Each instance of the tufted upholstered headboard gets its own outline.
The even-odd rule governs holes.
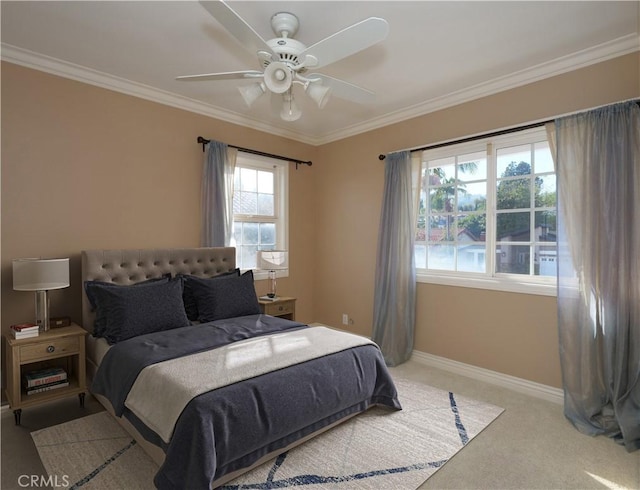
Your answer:
[[[128,285],[167,274],[187,274],[203,277],[212,277],[235,269],[235,247],[215,247],[213,248],[181,248],[159,249],[91,250],[81,252],[82,262],[82,284],[88,280],[111,282],[121,285]],[[82,292],[82,316],[83,326],[87,331],[92,332],[95,318],[95,313],[91,309],[83,287]]]

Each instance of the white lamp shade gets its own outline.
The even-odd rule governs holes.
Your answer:
[[[293,95],[289,94],[283,94],[283,103],[280,115],[282,119],[289,122],[298,120],[301,116],[302,112],[297,105],[294,100]]]
[[[57,259],[30,259],[15,259],[12,261],[13,267],[13,289],[20,291],[39,291],[66,288],[70,285],[69,278],[69,258]]]
[[[266,89],[265,84],[261,82],[249,85],[243,86],[239,86],[238,89],[240,92],[243,99],[248,107],[251,107],[254,102],[261,96],[265,93]]]
[[[288,269],[288,251],[280,251],[274,250],[272,251],[258,251],[258,265],[259,269],[264,270],[281,270]]]
[[[330,92],[330,88],[322,85],[317,82],[308,84],[306,91],[310,98],[315,101],[320,109],[324,108],[329,99]]]

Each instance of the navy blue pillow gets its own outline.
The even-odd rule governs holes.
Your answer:
[[[175,279],[166,282],[158,281],[147,284],[143,287],[130,286],[116,288],[97,284],[92,287],[96,305],[97,316],[101,317],[104,321],[103,330],[99,335],[94,332],[94,336],[102,336],[111,344],[144,334],[186,326],[190,324],[185,312],[182,297],[182,280]]]
[[[123,288],[143,286],[150,284],[161,282],[166,283],[171,279],[171,274],[167,273],[157,278],[153,278],[130,285],[121,285],[109,282],[97,281],[84,281],[84,288],[92,311],[96,311],[96,307],[95,288],[102,287],[106,287]],[[96,312],[96,316],[93,329],[94,336],[101,337],[104,330],[105,320],[101,312]]]
[[[213,281],[205,279],[193,278],[192,283],[192,288],[196,301],[199,315],[198,319],[202,322],[208,322],[223,319],[255,314],[259,314],[260,310],[254,286],[253,272],[250,270],[238,277],[229,277],[222,281]]]
[[[207,281],[211,281],[233,277],[240,277],[240,269],[236,268],[235,270],[209,278],[203,278],[195,276],[183,274],[178,274],[176,277],[183,279],[183,299],[186,313],[189,320],[194,321],[199,319],[197,304],[193,291],[193,280]]]

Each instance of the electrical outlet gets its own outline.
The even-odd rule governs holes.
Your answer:
[[[342,314],[342,324],[345,325],[349,325],[349,318],[348,314],[344,313],[346,314]]]

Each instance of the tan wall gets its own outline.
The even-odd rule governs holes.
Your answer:
[[[195,114],[9,64],[2,63],[2,151],[1,302],[3,332],[11,323],[27,320],[33,309],[33,295],[11,290],[11,258],[34,256],[71,258],[71,288],[52,293],[52,315],[68,315],[80,322],[80,250],[90,248],[199,246],[201,148],[194,140],[200,135],[251,148],[314,161],[313,167],[290,168],[290,244],[291,278],[279,281],[279,290],[298,297],[298,319],[340,325],[342,312],[350,314],[355,322],[351,330],[365,334],[371,333],[376,243],[383,182],[383,166],[377,154],[519,124],[640,95],[638,56],[628,56],[316,148]],[[555,298],[419,284],[415,349],[554,386],[561,384],[557,356]],[[259,294],[267,287],[258,283]]]
[[[306,160],[313,160],[316,151],[314,147],[144,100],[10,64],[2,63],[2,220],[1,299],[3,332],[13,323],[30,320],[34,313],[34,294],[12,291],[11,259],[22,257],[70,257],[71,288],[51,292],[51,315],[69,315],[78,323],[81,319],[80,251],[92,248],[196,247],[200,245],[200,188],[203,153],[195,138],[200,135],[237,145]],[[292,163],[290,170],[290,250],[291,276],[278,282],[281,291],[298,297],[297,314],[302,321],[313,321],[313,283],[307,279],[313,274],[313,207],[309,205],[317,166],[301,166],[297,171]],[[266,292],[266,281],[258,281],[258,293]]]
[[[348,313],[355,320],[351,330],[363,334],[370,334],[373,314],[375,260],[384,174],[384,166],[378,159],[378,154],[466,136],[545,119],[567,113],[640,96],[640,67],[636,53],[573,72],[456,106],[323,146],[319,150],[318,163],[321,171],[315,175],[316,185],[318,266],[315,277],[315,315],[318,321],[340,326],[342,313]],[[561,385],[557,343],[556,300],[550,297],[424,284],[418,284],[415,349],[451,359],[557,387]]]

